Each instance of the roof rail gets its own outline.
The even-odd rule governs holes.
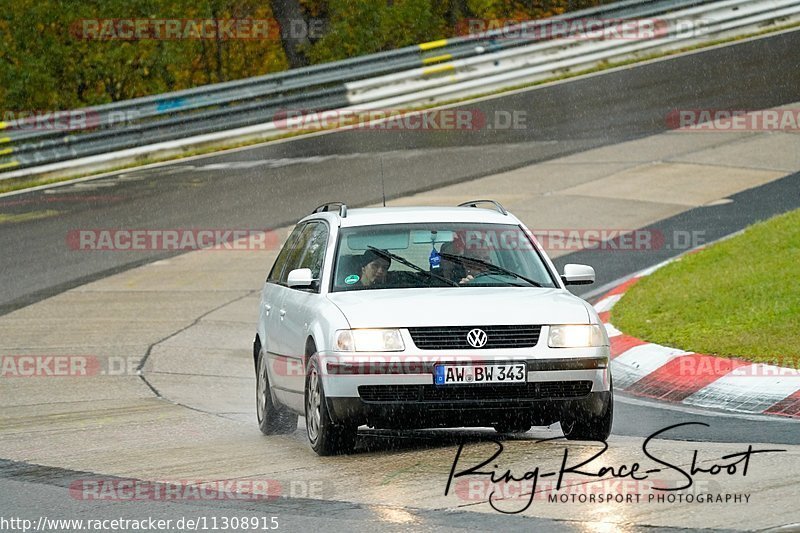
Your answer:
[[[458,207],[478,207],[477,203],[478,204],[488,203],[493,205],[495,210],[504,215],[508,215],[508,213],[504,207],[498,202],[494,200],[484,199],[474,200],[458,204]]]
[[[316,213],[325,212],[329,212],[332,206],[339,206],[339,216],[346,219],[347,213],[347,205],[342,202],[329,202],[319,206],[312,211],[312,214]]]

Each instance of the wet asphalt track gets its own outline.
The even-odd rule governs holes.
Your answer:
[[[462,106],[482,112],[490,119],[498,112],[525,112],[527,128],[518,130],[434,131],[346,131],[281,142],[146,170],[134,170],[80,184],[0,198],[0,216],[44,216],[38,220],[0,223],[0,249],[13,252],[0,254],[0,265],[5,281],[0,287],[0,315],[83,283],[169,255],[162,252],[103,252],[81,253],[70,250],[66,242],[69,230],[95,228],[274,228],[293,223],[322,202],[338,199],[356,207],[380,201],[380,158],[384,164],[386,193],[391,198],[452,183],[461,182],[592,148],[612,144],[664,131],[668,112],[681,108],[756,109],[800,101],[800,71],[796,52],[800,47],[800,32],[793,32],[697,53]],[[599,266],[601,284],[626,274],[664,253],[640,260],[624,253]],[[777,211],[773,204],[759,205],[725,227],[736,228]],[[711,210],[708,230],[717,231]]]
[[[187,227],[272,228],[292,222],[323,201],[338,198],[354,205],[373,203],[380,198],[378,154],[385,161],[387,193],[393,197],[490,174],[566,154],[664,131],[666,112],[679,107],[762,108],[800,100],[800,73],[795,52],[800,44],[800,31],[492,100],[469,106],[491,115],[495,110],[526,110],[533,128],[510,132],[489,131],[436,134],[342,132],[261,147],[142,171],[132,171],[87,183],[84,189],[53,189],[0,198],[0,213],[9,214],[55,210],[59,213],[37,221],[0,224],[0,249],[14,251],[0,256],[4,282],[0,288],[0,312],[7,312],[85,282],[159,258],[167,254],[74,253],[65,244],[67,230],[82,228],[183,228]],[[70,479],[87,474],[0,460],[0,487],[3,515],[32,516],[47,514],[77,518],[101,515],[129,517],[150,516],[167,518],[218,515],[264,516],[265,506],[251,502],[166,503],[162,502],[110,503],[101,511],[96,504],[66,500],[62,494]],[[614,435],[645,436],[657,428],[686,421],[702,421],[711,425],[707,433],[688,430],[671,436],[677,439],[722,442],[761,442],[800,444],[796,423],[762,417],[740,417],[676,410],[649,402],[627,401],[622,394],[615,407]],[[703,229],[709,242],[751,223],[800,206],[800,173],[733,196],[734,203],[694,209],[657,223],[661,231]],[[378,507],[337,501],[293,499],[271,502],[267,510],[301,531],[325,526],[332,531],[370,531]],[[415,530],[591,530],[592,524],[510,516],[406,509],[416,517]],[[560,257],[555,263],[584,262],[597,266],[598,286],[658,262],[676,252],[665,250],[619,253],[583,251]],[[424,431],[399,438],[367,433],[361,444],[375,450],[420,449],[430,445]],[[269,161],[263,165],[242,169],[242,162]],[[385,528],[407,529],[400,523]]]

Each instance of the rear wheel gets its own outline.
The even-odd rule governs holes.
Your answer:
[[[306,425],[309,441],[313,450],[319,455],[324,456],[350,453],[354,449],[358,427],[353,423],[338,423],[334,422],[329,412],[320,374],[319,364],[316,356],[312,356],[309,360],[307,368],[305,394],[305,413]]]
[[[257,417],[260,430],[266,435],[287,434],[293,433],[297,428],[298,416],[290,411],[285,407],[274,403],[272,397],[267,370],[267,359],[264,353],[263,349],[259,349],[257,364],[256,399]]]
[[[613,392],[610,390],[606,392],[594,393],[586,400],[578,404],[568,412],[564,413],[561,422],[561,426],[565,436],[569,440],[577,440],[600,441],[605,442],[611,433],[613,421]]]

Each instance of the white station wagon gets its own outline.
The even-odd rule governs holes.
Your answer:
[[[606,440],[612,428],[613,404],[608,335],[591,305],[570,293],[564,285],[593,283],[595,275],[591,266],[568,264],[561,276],[529,230],[495,201],[478,200],[455,207],[394,207],[351,209],[340,203],[324,204],[299,222],[282,248],[264,284],[253,354],[257,379],[257,416],[261,431],[268,435],[296,431],[298,415],[304,416],[310,445],[320,456],[353,451],[359,426],[393,429],[444,427],[493,427],[500,433],[525,432],[535,425],[549,425],[559,421],[567,439]]]

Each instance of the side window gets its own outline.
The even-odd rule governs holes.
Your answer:
[[[309,224],[309,226],[314,226],[309,238],[303,257],[300,262],[300,266],[296,268],[307,268],[311,269],[313,277],[320,280],[327,245],[328,235],[328,231],[327,226],[323,223],[316,224]]]
[[[279,279],[279,284],[286,285],[288,276],[291,271],[301,267],[299,266],[308,243],[316,224],[312,223],[308,223],[299,228],[299,233],[298,237],[291,247],[287,255],[285,267],[284,267]]]
[[[281,277],[281,284],[287,283],[288,273],[292,270],[302,268],[308,268],[312,270],[312,275],[318,279],[321,273],[326,249],[328,232],[325,224],[312,222],[307,224],[301,233],[287,261],[287,265]],[[314,290],[318,291],[318,285],[310,287]]]
[[[274,283],[278,283],[280,279],[290,253],[294,247],[294,244],[303,228],[300,225],[293,230],[276,259],[271,270],[268,275],[267,282]]]

